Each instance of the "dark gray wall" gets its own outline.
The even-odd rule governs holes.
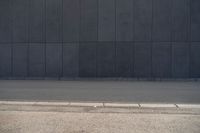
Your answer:
[[[19,79],[30,78],[53,78],[98,77],[122,77],[145,78],[200,78],[200,0],[0,0],[0,79],[15,78]]]

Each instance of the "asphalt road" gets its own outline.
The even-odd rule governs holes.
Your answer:
[[[18,100],[22,101],[26,100],[31,101],[41,101],[39,100],[46,101],[83,101],[104,102],[102,101],[109,102],[124,102],[147,103],[200,103],[200,82],[190,81],[161,81],[163,82],[157,81],[60,81],[38,80],[0,80],[0,100]]]

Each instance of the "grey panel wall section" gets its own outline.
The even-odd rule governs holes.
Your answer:
[[[133,0],[116,0],[116,40],[119,41],[133,41]]]
[[[18,78],[23,78],[27,77],[27,71],[28,61],[27,63],[28,59],[28,54],[27,49],[28,51],[27,47],[28,48],[27,44],[19,44],[14,46],[13,47],[13,69],[12,67],[13,71],[13,77]]]
[[[115,44],[113,43],[107,43],[103,42],[105,43],[98,43],[97,48],[97,76],[100,77],[114,77],[115,75]]]
[[[190,51],[189,53],[190,48],[189,47],[189,43],[179,43],[176,42],[172,44],[172,77],[175,78],[185,78],[189,77],[189,63],[190,59],[189,55]]]
[[[115,41],[115,0],[98,0],[99,4],[97,5],[99,5],[98,10],[99,8],[98,15],[98,40],[101,41]]]
[[[151,37],[152,21],[152,0],[134,0],[134,40],[137,41],[151,41]]]
[[[200,42],[193,42],[191,45],[191,78],[200,78]]]
[[[79,75],[79,66],[78,62],[79,64],[78,60],[79,52],[78,54],[79,50],[79,46],[76,42],[75,44],[73,43],[65,43],[63,47],[63,77],[69,78],[74,77],[78,77]]]
[[[63,0],[63,41],[66,42],[78,42],[79,40],[80,21],[80,0]]]
[[[29,13],[28,15],[29,1],[27,0],[12,0],[13,19],[13,42],[19,42],[23,43],[28,42],[28,17]]]
[[[62,0],[46,0],[46,42],[62,42]]]
[[[148,78],[200,78],[200,0],[0,0],[0,79],[7,79],[13,78],[20,79],[29,78],[38,79],[53,78],[57,79],[66,78],[90,77],[94,78],[99,77],[115,77]]]
[[[133,67],[133,55],[134,47],[133,43],[127,42],[128,43],[124,42],[119,42],[117,43],[116,44],[116,77],[130,77],[134,75],[132,75]]]
[[[79,46],[79,73],[80,77],[96,77],[96,69],[97,63],[96,59],[97,61],[97,56],[95,55],[97,55],[96,51],[97,53],[96,46],[98,44],[94,43],[81,43]]]
[[[45,0],[30,0],[29,10],[30,14],[29,15],[29,42],[36,43],[36,42],[40,43],[41,42],[45,42]]]
[[[28,67],[29,72],[28,72],[29,77],[37,78],[41,78],[45,76],[45,48],[44,44],[40,43],[42,44],[37,44],[39,43],[35,44],[36,43],[32,44],[34,43],[30,44],[29,49],[29,66],[28,64],[29,68]]]
[[[167,42],[160,42],[158,43],[154,43],[152,49],[152,76],[156,78],[170,78],[171,76],[171,44]]]
[[[171,41],[171,12],[172,0],[153,0],[153,26],[152,37],[153,41]]]
[[[0,78],[1,78],[3,79],[7,77],[7,78],[11,76],[11,45],[9,44],[0,44]]]
[[[190,34],[189,36],[190,22],[190,0],[172,0],[172,37],[172,41],[189,41],[190,37],[189,39]]]
[[[138,78],[140,78],[151,77],[151,53],[152,55],[151,50],[151,43],[148,42],[144,43],[137,42],[136,44],[135,42],[134,59],[134,76]]]
[[[0,3],[0,43],[11,42],[11,36],[12,32],[10,31],[12,31],[11,20],[12,19],[11,12],[11,0],[1,0]]]
[[[52,78],[50,77],[59,77],[61,76],[62,68],[62,46],[57,44],[58,43],[53,44],[55,43],[50,43],[52,44],[47,44],[46,49],[46,75],[45,73],[46,77]]]
[[[98,30],[97,32],[98,28],[98,14],[97,16],[98,12],[98,1],[96,0],[81,0],[81,19],[80,36],[80,41],[97,41],[98,35],[97,37]]]
[[[194,41],[200,41],[200,1],[198,0],[191,0],[191,40]]]

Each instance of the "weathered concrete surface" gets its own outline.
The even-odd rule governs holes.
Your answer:
[[[102,101],[109,102],[122,102],[145,103],[171,103],[176,104],[180,103],[187,104],[185,103],[194,104],[200,104],[200,82],[188,81],[164,81],[160,82],[156,81],[56,81],[50,80],[52,81],[42,80],[43,81],[24,80],[20,81],[20,80],[14,81],[16,80],[0,80],[0,100],[11,100],[34,101],[52,101],[56,100],[63,101],[81,101],[104,102]]]
[[[19,111],[0,111],[0,133],[148,133],[200,133],[200,115],[175,114],[149,114],[117,113],[88,113],[82,112],[78,113],[64,112],[37,112],[29,111],[31,112]]]

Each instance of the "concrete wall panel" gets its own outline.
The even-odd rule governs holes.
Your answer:
[[[152,21],[152,0],[134,0],[134,40],[137,41],[151,41],[151,37]]]
[[[172,0],[153,0],[153,29],[152,33],[153,41],[170,41],[171,39],[171,16]]]
[[[179,41],[177,42],[184,41],[189,41],[189,33],[190,15],[189,17],[190,13],[190,1],[188,0],[172,0],[172,41]]]
[[[29,1],[27,0],[12,0],[12,8],[13,14],[13,18],[12,22],[13,21],[12,25],[13,27],[13,42],[17,42],[24,43],[28,42],[28,21],[29,13],[28,15]]]
[[[11,75],[11,45],[5,44],[0,44],[0,78],[10,77]]]
[[[200,7],[199,9],[200,5],[200,1],[198,0],[191,0],[191,8],[190,6],[191,10],[191,40],[194,41],[200,41]]]
[[[175,78],[185,78],[189,77],[189,57],[190,59],[189,54],[189,43],[173,43],[172,46],[172,77]]]
[[[80,21],[80,0],[63,0],[63,41],[66,42],[77,42],[79,41],[79,37]]]
[[[63,47],[63,77],[67,77],[68,78],[73,77],[77,77],[79,76],[78,72],[79,66],[78,62],[79,52],[78,54],[79,50],[78,48],[79,48],[78,44],[66,43],[65,43]]]
[[[29,36],[30,42],[34,43],[39,42],[37,43],[44,42],[45,42],[45,0],[30,0],[30,6],[29,11],[30,9],[29,20]]]
[[[198,43],[196,43],[195,42],[191,44],[191,52],[190,50],[191,54],[191,58],[190,56],[191,60],[190,58],[191,62],[191,78],[200,78],[200,45],[199,41]]]
[[[29,49],[29,70],[28,68],[29,72],[29,77],[45,77],[45,48],[44,44],[30,44]]]
[[[62,46],[61,46],[57,44],[48,44],[46,47],[46,77],[59,77],[61,76],[62,68]]]
[[[12,14],[11,9],[12,0],[1,0],[0,3],[0,43],[2,43],[11,42],[12,40],[11,41],[12,31],[11,33],[12,29],[11,25],[12,20],[11,22],[12,17],[11,14]]]
[[[113,43],[98,43],[97,48],[97,76],[100,77],[114,77],[115,73],[115,44]]]
[[[80,40],[83,41],[97,41],[98,39],[98,34],[97,36],[98,30],[97,32],[98,26],[98,14],[97,16],[98,12],[98,1],[96,0],[81,0],[81,19],[80,36]]]
[[[13,46],[13,69],[12,67],[13,73],[13,77],[19,78],[23,78],[27,77],[28,73],[27,71],[28,69],[28,48],[27,44],[18,44],[17,46]]]
[[[151,55],[152,57],[151,52],[151,43],[135,43],[135,48],[134,52],[135,50],[134,57],[134,77],[142,78],[147,77],[151,77]]]
[[[99,12],[98,17],[99,15],[98,22],[98,40],[101,41],[115,41],[115,0],[99,0],[99,7],[98,7],[99,9],[98,14]]]
[[[94,43],[81,43],[79,46],[79,73],[80,77],[96,77],[96,64],[97,66],[96,61],[97,63],[96,58],[97,60],[96,53],[96,45],[98,44]]]
[[[133,43],[129,43],[121,42],[122,43],[117,43],[116,46],[116,77],[130,77],[132,76],[133,66],[132,68],[133,64],[133,53],[134,47]]]
[[[171,76],[171,44],[169,43],[164,42],[160,42],[158,43],[154,43],[152,49],[152,76],[156,78],[170,78]]]
[[[62,0],[46,0],[46,42],[62,42]]]
[[[116,0],[116,40],[119,41],[133,41],[133,0]]]

